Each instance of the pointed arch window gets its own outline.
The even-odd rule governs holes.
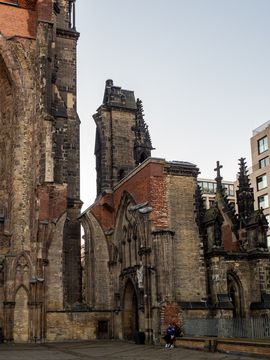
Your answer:
[[[228,294],[231,302],[233,306],[233,316],[236,318],[241,318],[244,316],[243,305],[243,293],[241,284],[239,280],[235,274],[230,272],[227,275],[227,284]]]

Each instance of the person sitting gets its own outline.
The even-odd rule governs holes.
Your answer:
[[[175,331],[175,327],[171,324],[169,324],[168,328],[166,330],[166,335],[164,337],[165,343],[166,341],[165,348],[172,348],[174,347]]]

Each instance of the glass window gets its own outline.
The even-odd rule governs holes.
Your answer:
[[[269,165],[269,157],[266,157],[260,160],[259,161],[259,167],[260,169],[265,167]]]
[[[209,192],[211,193],[215,193],[214,184],[215,183],[209,183],[211,182],[208,183],[209,187]]]
[[[230,184],[229,187],[229,194],[230,196],[234,196],[234,185]]]
[[[225,188],[225,193],[230,196],[234,196],[234,186],[231,184],[222,184],[223,188]]]
[[[258,140],[258,150],[259,154],[260,154],[265,151],[268,150],[268,141],[267,136],[264,137]]]
[[[269,207],[268,196],[266,193],[265,195],[259,196],[258,199],[258,203],[259,209],[262,208],[264,209],[265,208]]]
[[[204,192],[208,192],[209,191],[208,186],[208,182],[203,182],[203,190]]]
[[[257,189],[258,191],[262,189],[267,187],[267,179],[266,174],[264,174],[262,175],[257,177],[256,179],[257,185]]]

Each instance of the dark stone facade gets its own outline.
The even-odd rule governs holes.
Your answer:
[[[62,0],[57,1],[47,0],[26,1],[21,0],[14,2],[0,2],[0,150],[1,154],[0,165],[0,324],[6,341],[40,341],[46,338],[47,329],[50,325],[47,318],[48,311],[69,309],[81,299],[80,230],[80,225],[77,219],[81,207],[79,181],[79,121],[76,109],[76,46],[79,35],[76,31],[72,14],[75,6],[73,2]]]
[[[109,191],[137,165],[151,155],[152,145],[148,129],[144,119],[142,103],[139,99],[136,101],[133,92],[114,85],[112,80],[107,80],[106,83],[103,103],[99,108],[94,116],[95,121],[97,126],[96,131],[96,142],[95,147],[97,180],[97,196],[104,191]]]

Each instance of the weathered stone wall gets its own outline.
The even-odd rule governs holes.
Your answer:
[[[3,82],[6,77],[8,84],[2,84],[7,91],[5,96],[2,92],[1,101],[1,121],[3,122],[1,130],[2,145],[1,152],[3,153],[2,164],[4,170],[1,174],[4,183],[0,201],[4,201],[4,205],[6,210],[4,227],[6,232],[14,234],[10,240],[10,245],[15,252],[18,249],[30,250],[30,239],[35,230],[32,225],[32,220],[35,216],[35,207],[33,202],[27,199],[34,199],[34,192],[33,185],[36,179],[33,169],[37,163],[33,136],[35,107],[35,95],[33,91],[34,83],[33,81],[34,75],[30,66],[34,48],[33,40],[21,40],[8,41],[0,34],[1,72],[1,78]],[[22,240],[24,244],[22,248]]]
[[[130,130],[135,127],[135,112],[123,109],[109,108],[102,106],[94,117],[97,127],[97,139],[98,145],[95,152],[98,153],[97,172],[97,180],[98,194],[103,191],[112,189],[122,177],[130,172],[135,167],[134,152],[135,132]]]
[[[167,176],[169,220],[170,228],[175,230],[173,242],[174,263],[176,268],[172,269],[174,275],[176,297],[177,301],[201,301],[201,299],[206,297],[206,271],[204,261],[202,245],[199,235],[198,229],[195,221],[194,202],[194,197],[196,185],[196,179],[191,176],[172,176]]]
[[[76,80],[77,82],[76,73],[76,46],[79,34],[69,29],[66,23],[66,12],[68,8],[68,2],[62,2],[60,26],[66,26],[63,28],[58,28],[56,32],[56,56],[55,61],[57,70],[55,74],[55,83],[53,87],[53,106],[52,110],[54,117],[54,146],[53,150],[55,155],[54,160],[54,167],[55,181],[62,184],[67,183],[67,215],[69,220],[65,223],[64,232],[63,250],[64,252],[64,265],[65,303],[71,306],[75,303],[81,301],[82,291],[81,285],[80,245],[80,225],[77,219],[80,213],[80,209],[82,204],[80,200],[80,161],[79,126],[80,122],[76,110]]]
[[[228,274],[232,274],[235,278],[239,287],[240,294],[239,295],[243,316],[252,316],[253,314],[250,307],[252,303],[261,303],[261,293],[268,293],[267,284],[268,282],[266,278],[269,273],[268,267],[269,263],[268,259],[262,259],[258,260],[254,259],[241,259],[236,257],[233,259],[226,259],[221,256],[212,256],[209,260],[209,270],[208,274],[212,300],[213,304],[218,304],[218,294],[228,294]],[[232,310],[229,316],[233,316]]]
[[[46,340],[49,341],[79,340],[91,340],[97,338],[97,328],[99,320],[105,320],[109,321],[109,330],[112,334],[112,322],[111,313],[105,312],[104,313],[100,312],[97,313],[93,312],[48,312],[47,315],[47,335]]]
[[[5,296],[1,298],[0,319],[6,340],[13,340],[16,334],[18,340],[35,341],[45,337],[46,329],[45,311],[47,306],[51,309],[62,309],[67,298],[63,284],[71,286],[77,300],[80,296],[80,226],[77,220],[81,205],[79,196],[79,120],[76,111],[76,44],[79,34],[69,28],[57,30],[56,15],[59,19],[66,14],[57,14],[53,12],[53,0],[41,0],[31,3],[21,0],[18,7],[0,3],[0,125],[0,150],[3,155],[0,162],[0,204],[2,220],[0,226],[0,258],[5,258],[4,267],[0,269],[1,291]],[[17,316],[20,302],[22,285],[25,290],[27,300],[25,310],[29,315],[29,327],[19,336],[21,326]],[[67,257],[63,258],[63,247],[72,242],[72,248]],[[70,220],[63,239],[64,223],[67,216]],[[23,277],[18,269],[26,268]],[[67,268],[67,277],[63,280],[63,272]],[[69,1],[62,1],[67,10]],[[55,143],[58,147],[58,153],[55,148]],[[63,125],[57,120],[62,119]]]
[[[104,232],[97,221],[90,212],[84,216],[82,222],[85,232],[85,297],[84,301],[91,309],[100,310],[105,310],[112,309],[113,303],[112,304],[113,290],[110,286],[110,274],[108,265],[110,260],[109,255],[108,246]]]
[[[1,154],[0,163],[0,202],[3,215],[7,215],[9,206],[9,202],[8,195],[11,191],[12,177],[11,170],[13,162],[13,155],[11,151],[13,144],[14,138],[13,134],[14,130],[13,124],[14,120],[14,101],[12,93],[12,87],[8,77],[8,73],[4,62],[2,58],[0,58],[0,105],[1,103],[0,112],[0,124],[1,128],[0,137],[0,150]],[[3,236],[4,226],[2,226],[1,232]]]
[[[66,220],[66,214],[64,214],[57,223],[54,230],[52,237],[51,243],[48,244],[48,252],[47,256],[48,260],[48,265],[50,265],[46,267],[46,283],[45,288],[46,308],[50,311],[62,310],[64,306],[64,299],[63,276],[63,243],[62,236],[63,232],[64,224]]]

